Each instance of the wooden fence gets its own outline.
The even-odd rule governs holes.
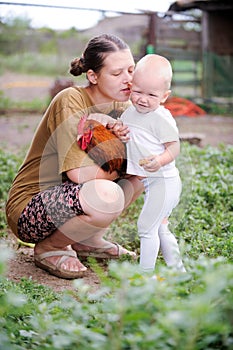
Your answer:
[[[169,20],[169,18],[159,18],[157,15],[156,20],[156,26],[155,51],[159,54],[163,55],[171,61],[174,74],[172,87],[173,93],[189,97],[200,97],[202,89],[202,62],[201,39],[201,33],[199,29],[199,23],[193,20],[189,22],[182,20]]]

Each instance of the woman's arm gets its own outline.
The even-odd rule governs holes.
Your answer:
[[[66,172],[67,177],[73,182],[76,183],[82,183],[95,179],[104,179],[113,181],[119,177],[118,173],[114,170],[111,174],[108,172],[106,172],[101,168],[97,165],[90,165],[92,166],[88,166],[72,169]]]
[[[88,115],[87,119],[90,120],[95,120],[100,123],[106,127],[106,125],[112,123],[110,124],[115,124],[116,122],[116,120],[108,115],[107,114],[99,113],[90,113],[92,114]]]

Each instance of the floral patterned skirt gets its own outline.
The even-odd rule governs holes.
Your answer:
[[[79,192],[82,186],[81,184],[77,184],[67,181],[66,182],[48,189],[35,195],[24,209],[18,221],[18,235],[21,240],[25,242],[36,243],[44,239],[51,234],[58,228],[62,226],[65,222],[74,217],[80,215],[85,215],[79,201]]]

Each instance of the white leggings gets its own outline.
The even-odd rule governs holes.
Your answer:
[[[178,270],[185,271],[180,255],[178,244],[174,235],[168,230],[168,224],[163,224],[162,222],[164,218],[168,218],[174,208],[178,204],[182,187],[179,175],[175,177],[167,178],[147,178],[142,180],[145,187],[145,197],[144,204],[137,223],[140,240],[140,266],[143,271],[152,271],[154,270],[159,250],[160,248],[167,265],[175,268]]]

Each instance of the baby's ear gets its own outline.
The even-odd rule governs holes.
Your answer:
[[[167,90],[164,94],[162,99],[161,102],[161,103],[165,103],[165,102],[171,93],[171,90]]]

